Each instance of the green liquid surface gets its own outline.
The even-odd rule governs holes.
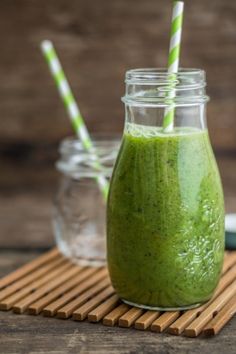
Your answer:
[[[190,128],[176,129],[172,134],[163,134],[160,129],[130,124],[126,128],[120,152],[114,170],[110,189],[107,214],[107,237],[108,263],[111,280],[114,287],[121,298],[140,305],[165,308],[184,307],[207,301],[212,295],[218,283],[222,267],[224,251],[224,204],[221,183],[217,167],[208,136],[208,132]]]

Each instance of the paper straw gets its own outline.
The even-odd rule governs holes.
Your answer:
[[[183,20],[184,2],[180,1],[173,1],[173,8],[171,28],[171,36],[169,52],[168,63],[168,71],[170,84],[169,85],[168,99],[174,99],[175,95],[175,89],[174,91],[176,77],[175,76],[176,72],[178,74],[181,43],[182,27]],[[174,115],[175,111],[174,107],[171,103],[169,107],[165,109],[165,113],[163,123],[164,132],[169,132],[173,131],[174,123]]]
[[[84,148],[89,151],[93,146],[93,144],[79,109],[69,85],[59,60],[52,42],[48,40],[41,41],[41,48],[45,58],[47,62],[51,73],[55,82],[60,95],[63,101],[67,111],[70,118],[75,132],[81,141]],[[102,175],[97,175],[96,179],[100,189],[105,199],[106,199],[108,194],[109,184],[106,178]],[[94,164],[96,168],[102,167],[97,160]]]

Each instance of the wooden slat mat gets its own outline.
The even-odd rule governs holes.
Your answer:
[[[196,309],[185,311],[160,312],[156,311],[147,311],[127,305],[121,302],[110,283],[108,272],[105,267],[98,268],[82,267],[72,264],[69,260],[62,256],[57,249],[53,249],[0,280],[0,311],[11,310],[15,313],[26,313],[34,315],[54,316],[65,319],[71,318],[76,321],[102,322],[106,326],[134,327],[138,330],[150,330],[154,332],[167,332],[174,335],[184,335],[190,337],[196,337],[201,334],[210,335],[216,335],[236,312],[236,252],[226,252],[222,275],[219,285],[211,301]]]

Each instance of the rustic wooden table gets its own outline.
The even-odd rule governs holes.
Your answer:
[[[235,352],[235,344],[236,318],[233,318],[230,323],[226,326],[218,336],[211,338],[201,338],[194,339],[154,333],[129,329],[106,327],[100,324],[93,324],[85,322],[78,323],[71,320],[62,320],[40,316],[18,315],[7,312],[0,312],[0,351],[2,354],[13,353],[31,354],[58,353],[98,353],[103,354],[107,353],[111,354],[122,353],[140,353],[151,354],[155,353],[170,354],[179,353],[183,354],[188,353],[192,354],[201,352],[203,354],[209,353],[218,354],[222,354],[223,350],[229,354]],[[40,252],[36,250],[25,249],[21,250],[2,250],[0,252],[0,276],[5,274],[37,256]]]
[[[9,312],[0,312],[0,353],[33,353],[84,353],[170,353],[204,353],[222,354],[222,352],[235,353],[235,344],[236,318],[232,319],[219,335],[213,338],[201,338],[193,339],[149,332],[138,331],[133,329],[112,328],[106,327],[100,324],[80,323],[69,320],[61,320],[53,318],[45,318],[41,316],[16,315]],[[0,277],[8,273],[37,256],[54,245],[50,222],[52,205],[51,201],[55,192],[55,183],[44,184],[43,181],[39,181],[37,190],[30,185],[31,176],[27,174],[21,178],[21,187],[12,184],[11,189],[5,188],[2,192],[0,198]],[[234,183],[236,163],[234,157],[220,157],[218,161],[223,175],[227,211],[236,211],[236,193],[234,189]],[[52,174],[55,181],[54,170],[45,173]],[[47,174],[47,181],[51,180]]]

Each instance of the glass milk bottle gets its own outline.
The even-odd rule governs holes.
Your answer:
[[[173,131],[165,132],[162,127],[166,109],[171,102],[167,100],[169,89],[168,73],[164,70],[150,69],[137,69],[126,72],[126,94],[124,98],[126,117],[122,144],[113,173],[110,189],[107,214],[107,254],[110,277],[113,285],[118,294],[126,303],[148,309],[172,310],[193,308],[210,299],[218,283],[221,274],[224,252],[224,208],[223,195],[220,177],[209,139],[206,122],[206,104],[208,100],[205,91],[205,72],[197,69],[180,70],[175,79],[175,97],[172,102],[175,115]]]

